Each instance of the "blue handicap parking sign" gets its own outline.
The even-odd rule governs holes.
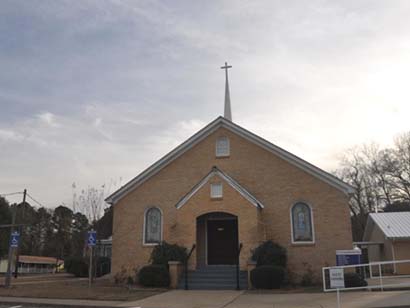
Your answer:
[[[97,239],[96,238],[96,231],[89,231],[87,235],[87,243],[89,247],[91,246],[95,246],[96,244]]]
[[[16,232],[12,232],[10,236],[10,247],[15,248],[17,248],[19,244],[20,235],[19,232],[15,231]]]

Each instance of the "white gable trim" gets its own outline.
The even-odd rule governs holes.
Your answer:
[[[240,135],[249,141],[260,146],[276,155],[293,165],[318,178],[332,186],[340,190],[346,194],[351,194],[354,192],[354,188],[331,174],[315,166],[291,153],[275,145],[264,139],[241,127],[237,125],[232,122],[227,122],[225,126],[229,130]]]
[[[122,198],[129,191],[136,188],[165,167],[219,128],[223,127],[234,133],[239,135],[253,143],[271,152],[293,165],[318,178],[346,194],[353,194],[354,188],[336,177],[294,155],[258,136],[237,125],[232,122],[227,120],[222,117],[218,117],[202,129],[166,155],[141,173],[104,200],[109,203],[114,204]]]
[[[258,208],[264,208],[263,204],[236,181],[225,173],[216,167],[213,167],[211,171],[198,183],[176,204],[176,208],[179,209],[189,201],[213,176],[218,176],[222,179],[240,194],[253,205]]]

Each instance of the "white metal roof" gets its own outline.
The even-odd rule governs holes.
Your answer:
[[[381,230],[387,238],[396,239],[403,239],[410,238],[410,212],[391,212],[387,213],[371,213],[369,216],[374,222]]]

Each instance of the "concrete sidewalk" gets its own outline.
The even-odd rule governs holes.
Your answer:
[[[18,297],[0,297],[0,303],[21,304],[34,304],[56,306],[62,306],[85,307],[120,307],[120,305],[127,302],[121,301],[106,301],[88,300],[66,299],[54,299],[40,298]]]
[[[0,302],[15,303],[45,304],[52,305],[67,305],[79,307],[130,307],[153,308],[269,308],[332,308],[337,307],[335,293],[290,293],[280,294],[263,292],[263,293],[240,291],[194,291],[174,290],[140,300],[124,302],[114,301],[74,300],[42,299],[4,297],[0,297]],[[389,292],[351,292],[341,293],[341,307],[346,308],[353,308],[410,307],[410,291],[393,291]]]

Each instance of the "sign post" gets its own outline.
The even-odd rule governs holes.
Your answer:
[[[5,282],[5,287],[9,287],[11,283],[12,269],[13,252],[14,252],[15,248],[17,248],[19,244],[20,236],[20,235],[17,231],[13,231],[10,235],[9,248],[9,253],[8,257],[7,270]]]
[[[330,283],[330,288],[336,288],[337,294],[337,307],[340,308],[340,288],[344,288],[345,287],[344,276],[344,272],[343,268],[331,268],[329,269]]]
[[[89,287],[91,287],[92,281],[92,273],[93,255],[93,248],[96,244],[96,231],[92,230],[87,233],[87,244],[89,248],[90,257],[89,262]]]

